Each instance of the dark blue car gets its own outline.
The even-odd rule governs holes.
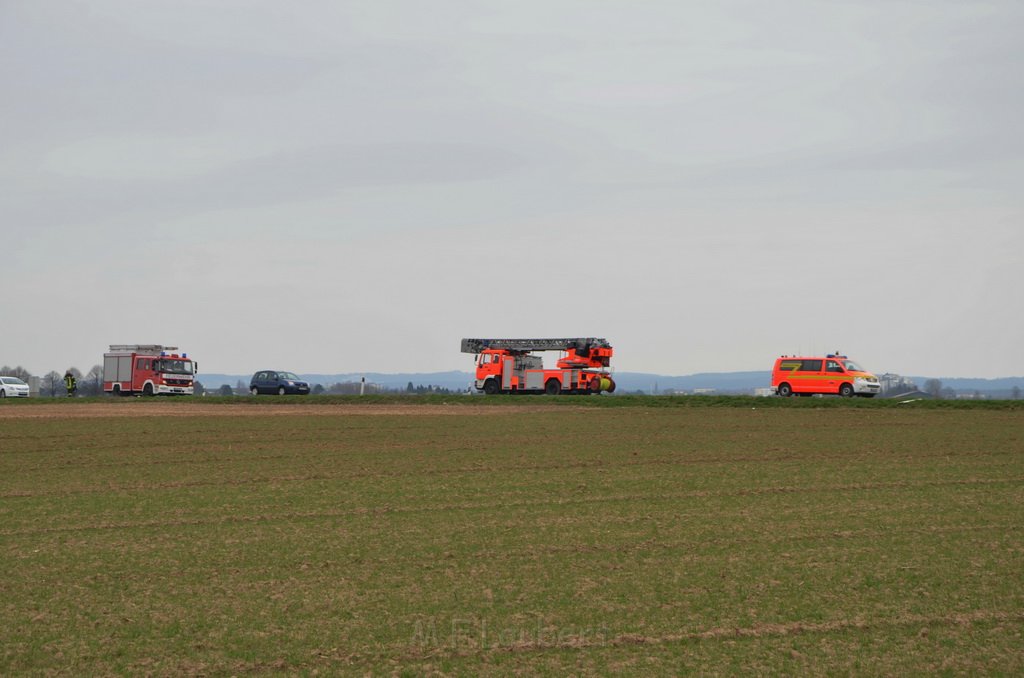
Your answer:
[[[302,380],[294,373],[282,371],[265,370],[255,373],[250,382],[250,391],[252,395],[265,394],[274,394],[278,395],[293,394],[308,395],[310,391],[310,386],[308,382]]]

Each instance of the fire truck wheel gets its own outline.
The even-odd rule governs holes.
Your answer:
[[[494,395],[498,393],[500,389],[498,383],[493,379],[488,379],[484,384],[483,389],[484,393],[488,395]]]
[[[561,391],[561,385],[559,381],[555,379],[549,379],[545,384],[545,394],[550,395],[558,395]]]
[[[285,388],[282,386],[283,387],[279,387],[277,392],[279,396],[284,396],[286,392]]]
[[[154,392],[153,387],[151,383],[147,383],[144,387],[143,392],[143,396],[150,397],[154,396]]]
[[[839,389],[839,395],[842,397],[852,397],[854,394],[854,390],[852,385],[848,383],[842,383]]]

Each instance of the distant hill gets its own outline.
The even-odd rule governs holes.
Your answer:
[[[1024,377],[1009,377],[992,379],[972,378],[915,377],[909,377],[918,387],[923,389],[926,382],[932,379],[937,379],[942,382],[943,388],[951,388],[959,394],[969,394],[977,391],[984,394],[997,395],[1007,398],[1015,387],[1024,390]]]
[[[691,391],[695,389],[714,389],[720,392],[747,392],[770,385],[770,371],[756,372],[706,373],[683,376],[671,376],[632,372],[615,372],[614,376],[618,390],[651,392],[655,388],[659,391],[670,390]],[[357,383],[365,376],[367,383],[378,384],[388,389],[405,389],[410,382],[415,386],[433,385],[454,390],[464,390],[470,387],[474,379],[473,373],[460,371],[426,373],[389,373],[302,374],[298,375],[313,384]],[[199,381],[208,389],[215,389],[226,383],[233,387],[240,381],[248,385],[251,375],[210,374],[199,374]]]
[[[703,373],[681,376],[662,375],[634,372],[616,372],[614,376],[618,389],[625,391],[642,391],[646,392],[671,390],[690,391],[697,389],[713,389],[722,393],[740,392],[747,393],[757,388],[767,387],[771,386],[771,371],[750,371],[748,372]]]
[[[671,391],[692,392],[696,389],[710,389],[723,394],[741,393],[748,394],[756,389],[770,386],[771,371],[746,371],[737,372],[701,373],[679,376],[634,372],[614,372],[618,392],[633,392],[640,391],[645,393]],[[304,374],[298,375],[313,384],[357,383],[365,376],[367,383],[376,384],[390,390],[404,390],[411,381],[414,386],[435,386],[456,391],[466,390],[472,385],[474,373],[460,371],[422,373],[382,373]],[[952,388],[959,394],[972,394],[976,392],[992,397],[1010,397],[1014,386],[1024,391],[1024,377],[1007,377],[995,379],[967,378],[939,378],[945,388]],[[234,387],[239,381],[248,386],[251,374],[240,375],[201,373],[198,380],[208,389],[216,389],[225,384]],[[920,389],[933,377],[910,377]]]
[[[473,381],[473,374],[459,371],[449,372],[419,373],[397,373],[393,374],[368,372],[364,373],[324,374],[305,373],[297,375],[312,384],[320,384],[326,386],[339,383],[358,383],[364,376],[367,383],[378,384],[388,389],[404,389],[411,381],[414,386],[423,385],[432,385],[455,390],[467,389]],[[215,389],[225,384],[233,387],[240,381],[248,386],[251,374],[237,375],[210,373],[199,373],[198,380],[208,389]]]

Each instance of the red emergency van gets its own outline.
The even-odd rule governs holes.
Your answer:
[[[808,357],[792,356],[781,356],[776,360],[772,374],[772,389],[779,396],[788,397],[794,395],[806,396],[817,394],[828,395],[874,397],[880,390],[880,384],[876,376],[865,370],[847,356],[834,354],[823,356]]]

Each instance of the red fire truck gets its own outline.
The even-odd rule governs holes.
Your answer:
[[[477,354],[475,388],[489,395],[501,393],[592,394],[615,391],[615,384],[608,369],[613,351],[612,346],[603,338],[517,339],[464,339],[461,343],[461,352]],[[554,369],[544,369],[542,358],[531,352],[552,350],[564,351]]]
[[[163,395],[192,395],[194,377],[198,366],[184,353],[178,354],[178,347],[157,345],[111,345],[109,351],[104,354],[104,392],[123,396],[138,394],[146,396]]]

